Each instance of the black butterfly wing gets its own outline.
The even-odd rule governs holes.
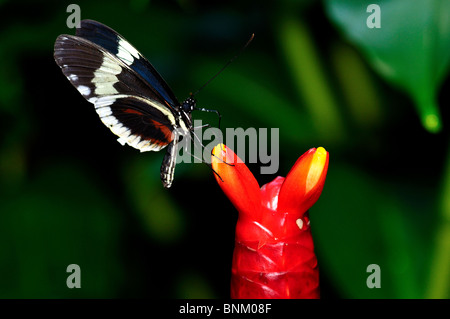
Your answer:
[[[128,95],[115,95],[111,96],[105,96],[97,99],[95,105],[96,110],[104,124],[110,128],[113,133],[120,137],[118,140],[123,146],[126,143],[142,152],[145,151],[157,151],[169,144],[174,138],[173,132],[174,128],[169,114],[165,114],[163,110],[158,109],[158,106],[149,103],[147,99],[138,96]]]
[[[80,23],[80,28],[77,28],[76,34],[77,36],[88,40],[100,46],[120,59],[140,76],[149,84],[151,89],[156,91],[159,95],[173,107],[178,106],[179,104],[174,94],[162,77],[145,57],[138,52],[127,40],[115,31],[107,26],[96,21],[90,20],[82,20]]]
[[[86,39],[76,36],[62,35],[57,38],[55,45],[54,58],[64,74],[72,84],[87,100],[95,105],[96,110],[104,124],[110,128],[112,132],[119,136],[119,142],[126,143],[142,151],[159,150],[168,144],[173,140],[172,131],[178,126],[175,112],[172,106],[140,75],[115,55],[101,46]]]

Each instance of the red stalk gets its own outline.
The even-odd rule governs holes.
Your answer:
[[[308,210],[318,199],[322,191],[328,166],[328,153],[322,148],[312,148],[298,159],[286,178],[278,177],[260,189],[256,180],[245,164],[227,147],[221,144],[214,148],[212,159],[213,169],[220,175],[221,179],[216,176],[217,182],[239,212],[239,218],[236,226],[235,245],[232,267],[231,298],[319,298],[319,274],[309,222]]]

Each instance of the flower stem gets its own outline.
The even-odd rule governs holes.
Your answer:
[[[429,282],[426,294],[427,298],[450,298],[450,216],[450,152],[448,153],[447,166],[445,170],[442,192],[442,199],[440,209],[440,214],[438,222],[438,227],[436,234],[435,250],[431,261]]]
[[[278,21],[280,40],[280,46],[291,71],[294,83],[299,93],[299,99],[303,100],[310,113],[313,122],[319,133],[324,137],[329,139],[338,140],[343,137],[345,132],[335,99],[334,95],[327,80],[326,73],[318,57],[320,56],[307,26],[294,16],[288,17],[284,17]]]

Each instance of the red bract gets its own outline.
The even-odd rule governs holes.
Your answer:
[[[319,277],[317,264],[307,211],[318,199],[322,191],[328,167],[329,156],[323,147],[310,149],[298,159],[286,178],[278,177],[260,189],[257,181],[244,163],[239,159],[235,153],[221,143],[213,149],[212,164],[213,168],[220,176],[215,177],[223,191],[237,209],[239,214],[236,230],[232,269],[231,298],[319,298]]]

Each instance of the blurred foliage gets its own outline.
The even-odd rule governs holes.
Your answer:
[[[342,29],[355,45],[361,48],[362,52],[367,56],[368,60],[379,73],[388,80],[403,88],[414,100],[423,123],[424,127],[433,132],[440,130],[441,121],[436,98],[437,92],[447,72],[450,60],[450,2],[446,0],[418,0],[411,6],[411,2],[399,0],[381,0],[376,2],[380,11],[380,28],[371,29],[367,27],[360,15],[374,1],[332,0],[325,0],[326,5],[329,15]],[[367,18],[370,22],[372,14],[376,14],[376,9],[368,8]]]
[[[78,1],[82,17],[104,22],[122,34],[152,62],[181,100],[197,89],[225,64],[254,32],[256,38],[237,60],[197,95],[199,106],[220,110],[223,116],[222,128],[280,128],[280,175],[285,176],[297,158],[311,147],[324,146],[330,153],[329,173],[322,197],[311,210],[312,227],[321,273],[321,289],[323,298],[450,298],[450,166],[448,104],[449,19],[446,1],[419,1],[413,6],[401,0],[380,1],[382,29],[366,28],[368,1],[193,1],[112,0],[108,1]],[[141,154],[130,147],[122,147],[100,121],[93,107],[68,83],[53,60],[53,44],[59,33],[75,34],[66,25],[68,1],[23,1],[0,1],[0,104],[0,271],[3,275],[0,298],[100,298],[119,297],[204,298],[228,298],[236,212],[215,183],[212,172],[205,164],[178,164],[172,189],[164,190],[159,179],[159,167],[165,152]],[[66,288],[66,267],[73,262],[81,267],[81,289]],[[381,266],[381,289],[366,288],[367,265],[375,263]],[[249,165],[262,186],[276,176],[259,175],[259,163]],[[195,117],[216,126],[217,118],[212,114],[193,113]],[[413,111],[412,103],[418,105],[419,117]]]

